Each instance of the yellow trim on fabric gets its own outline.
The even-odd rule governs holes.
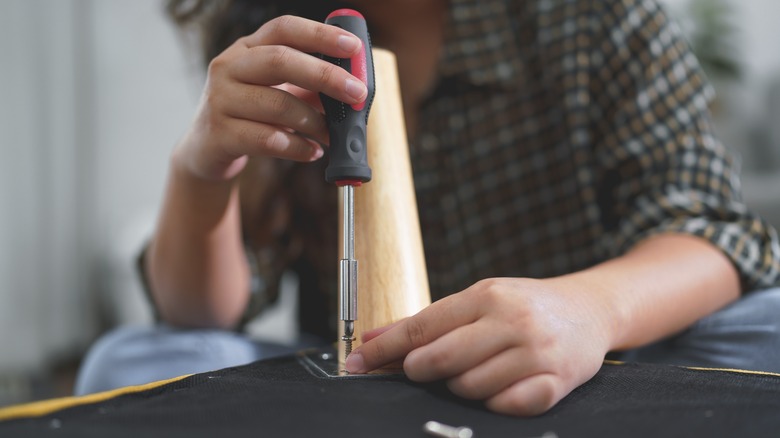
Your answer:
[[[64,409],[82,405],[101,402],[118,396],[140,392],[158,387],[181,380],[193,374],[189,374],[164,380],[157,381],[141,385],[123,387],[118,389],[81,396],[65,397],[0,408],[0,421],[23,418],[42,416]]]
[[[740,369],[728,368],[704,367],[684,366],[669,364],[681,368],[699,371],[719,371],[743,374],[766,376],[780,377],[780,373],[769,372],[763,371],[756,371]],[[603,363],[609,365],[623,365],[627,363],[627,362],[612,360],[604,360]]]
[[[695,367],[689,366],[683,368],[700,371],[722,371],[735,373],[755,375],[766,376],[780,377],[780,373],[760,371],[745,370],[741,369],[723,368],[696,367]]]

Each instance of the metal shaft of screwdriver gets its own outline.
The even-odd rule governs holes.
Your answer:
[[[357,318],[357,282],[358,278],[357,263],[354,253],[354,189],[352,185],[346,184],[341,188],[343,201],[343,257],[340,263],[340,318],[344,323],[344,333],[341,339],[345,342],[345,359],[351,353],[354,336],[354,322]]]

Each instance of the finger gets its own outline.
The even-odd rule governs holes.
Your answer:
[[[467,370],[461,374],[448,380],[447,385],[452,392],[463,398],[478,400],[486,399],[495,395],[507,388],[511,384],[519,380],[539,373],[544,363],[535,356],[529,353],[528,349],[512,348],[507,349],[477,365]]]
[[[344,69],[331,63],[302,52],[290,47],[278,45],[250,47],[248,55],[237,57],[234,62],[228,63],[228,74],[237,80],[242,82],[259,85],[277,85],[288,82],[308,90],[323,93],[333,98],[349,104],[362,102],[367,97],[367,89],[364,83],[349,73]]]
[[[225,110],[226,114],[232,117],[287,127],[304,135],[322,143],[328,143],[328,132],[324,115],[306,103],[287,92],[275,88],[254,86],[243,84],[236,84],[225,98],[230,104]]]
[[[515,341],[510,333],[497,327],[493,327],[490,323],[483,320],[460,327],[443,335],[434,341],[409,353],[404,362],[404,368],[409,378],[415,381],[427,382],[447,378],[461,374],[482,363],[511,346]]]
[[[315,142],[276,126],[239,119],[227,119],[224,127],[227,134],[223,137],[225,142],[223,146],[227,152],[237,157],[244,155],[262,155],[291,160],[305,162],[313,161],[323,156],[323,149]]]
[[[403,321],[406,318],[395,322],[385,326],[372,329],[373,330],[368,330],[362,333],[361,339],[363,343],[367,342],[373,339],[389,330],[393,328]]]
[[[292,84],[286,83],[274,87],[287,92],[293,95],[299,99],[305,102],[319,112],[324,114],[324,109],[319,94],[294,85]]]
[[[321,53],[333,57],[346,58],[356,53],[362,46],[360,39],[351,33],[338,27],[299,17],[287,15],[278,17],[269,21],[252,34],[239,40],[247,47],[253,47],[265,45],[282,45],[292,47],[304,52],[315,53]]]
[[[486,401],[486,406],[496,412],[510,415],[523,416],[534,416],[544,413],[561,400],[566,393],[559,378],[553,374],[546,373],[535,375],[519,381],[515,383]]]
[[[346,365],[347,370],[352,373],[364,373],[381,367],[389,363],[402,359],[411,351],[429,343],[460,326],[473,322],[477,317],[477,307],[461,299],[460,294],[456,294],[435,302],[417,314],[402,321],[396,326],[384,333],[360,346],[348,359]]]

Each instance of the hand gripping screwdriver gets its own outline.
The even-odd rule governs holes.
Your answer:
[[[354,252],[354,189],[371,180],[372,173],[367,161],[366,129],[369,112],[375,92],[373,63],[370,40],[364,17],[357,11],[350,9],[339,9],[329,14],[324,23],[339,27],[356,35],[363,42],[360,52],[350,58],[334,58],[323,55],[323,59],[343,68],[364,82],[368,90],[367,99],[362,103],[349,105],[324,95],[320,95],[325,112],[330,137],[329,162],[325,174],[326,181],[340,187],[343,203],[342,225],[343,233],[343,257],[340,261],[339,278],[339,292],[340,296],[339,319],[344,322],[344,331],[340,339],[345,343],[346,356],[351,352],[354,339],[354,322],[357,318],[357,294],[358,264]]]

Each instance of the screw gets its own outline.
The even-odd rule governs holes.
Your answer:
[[[447,425],[434,421],[429,421],[424,424],[423,430],[430,435],[436,436],[442,438],[473,438],[473,430],[467,427],[455,427]]]

